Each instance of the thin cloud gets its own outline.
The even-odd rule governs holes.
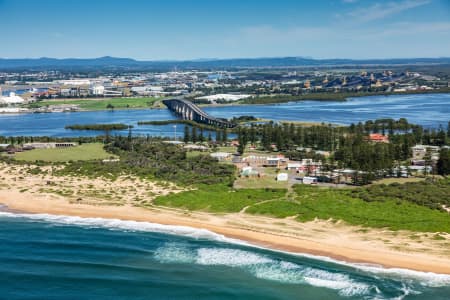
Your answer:
[[[346,17],[352,18],[354,21],[361,22],[368,22],[386,18],[387,17],[401,13],[401,12],[415,8],[429,4],[432,0],[406,0],[401,2],[390,2],[381,4],[379,3],[374,4],[368,7],[363,7],[353,10],[346,14]]]
[[[372,33],[372,36],[386,37],[393,36],[391,37],[400,36],[404,36],[408,35],[417,36],[417,34],[421,34],[428,35],[432,34],[437,35],[442,35],[450,36],[450,22],[422,22],[418,23],[406,22],[401,22],[399,23],[395,23],[385,30]]]
[[[450,35],[450,22],[397,22],[392,24],[386,25],[381,32],[378,28],[340,27],[294,27],[276,28],[269,25],[264,25],[240,28],[238,35],[229,36],[223,40],[231,44],[238,45],[246,44],[253,45],[266,45],[270,44],[285,45],[301,45],[305,43],[312,43],[325,40],[332,41],[336,41],[349,40],[353,41],[358,40],[364,41],[377,39],[379,41],[385,41],[392,38],[401,37],[409,38],[414,37],[418,34],[425,36],[439,36],[446,40]]]

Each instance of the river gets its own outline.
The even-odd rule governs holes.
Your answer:
[[[409,122],[422,125],[428,128],[436,128],[440,125],[446,127],[450,117],[450,94],[417,94],[411,95],[376,96],[352,98],[345,102],[335,101],[304,101],[265,105],[245,105],[205,107],[204,111],[216,117],[231,118],[236,116],[249,115],[265,119],[310,122],[318,122],[346,124],[380,118],[407,118]],[[157,136],[174,136],[176,131],[176,136],[182,136],[184,125],[179,125],[175,129],[173,125],[155,126],[138,126],[137,121],[160,120],[166,120],[175,118],[171,112],[165,109],[140,109],[135,110],[77,112],[63,113],[0,115],[0,135],[7,136],[52,136],[59,137],[92,136],[102,134],[102,132],[90,131],[74,131],[65,129],[65,125],[101,123],[123,123],[134,126],[132,134],[137,134]],[[128,134],[126,130],[117,134]]]

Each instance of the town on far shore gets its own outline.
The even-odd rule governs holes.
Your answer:
[[[450,72],[445,66],[385,65],[369,65],[349,67],[319,67],[241,68],[219,71],[183,69],[177,70],[169,69],[162,71],[109,71],[109,69],[68,71],[64,69],[48,70],[5,70],[0,73],[0,113],[52,112],[111,109],[140,108],[160,108],[161,104],[159,100],[166,97],[181,97],[200,105],[256,104],[276,103],[303,100],[344,100],[349,97],[413,93],[449,92]]]

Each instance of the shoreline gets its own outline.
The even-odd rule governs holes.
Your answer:
[[[299,255],[309,255],[329,258],[346,263],[368,264],[385,268],[398,268],[416,271],[450,275],[450,256],[443,257],[425,252],[414,252],[396,251],[387,248],[373,246],[370,241],[358,241],[345,231],[349,228],[356,229],[346,225],[331,225],[324,221],[315,221],[295,224],[300,228],[305,227],[305,233],[329,227],[331,231],[333,227],[340,227],[327,238],[315,237],[314,231],[312,236],[296,235],[288,231],[284,232],[262,224],[287,221],[283,219],[274,219],[265,217],[234,214],[224,215],[218,215],[158,207],[145,208],[130,206],[97,206],[85,204],[72,204],[62,197],[51,195],[30,195],[12,190],[0,190],[0,201],[11,213],[41,213],[64,216],[74,216],[86,218],[93,218],[116,219],[127,221],[147,222],[165,225],[184,226],[196,229],[204,229],[229,238],[242,241],[254,246],[276,251],[281,251]]]
[[[424,91],[414,92],[380,93],[365,95],[359,95],[357,94],[340,98],[339,94],[331,93],[329,94],[333,96],[339,95],[337,98],[313,99],[302,99],[278,102],[258,103],[240,103],[238,100],[237,102],[214,104],[196,104],[201,108],[216,107],[239,106],[244,106],[248,105],[250,106],[273,105],[277,105],[292,102],[314,101],[323,102],[345,102],[355,98],[367,97],[384,96],[418,95],[437,94],[449,94],[450,90],[442,91]],[[61,102],[62,101],[70,103],[72,101],[88,100],[97,101],[107,101],[117,99],[115,98],[57,98],[55,99],[44,100],[42,101],[57,102]],[[147,109],[154,110],[165,109],[165,107],[157,107],[141,106],[143,107],[114,108],[114,111],[131,110],[136,110]],[[110,109],[80,109],[74,112],[84,112],[107,111]],[[144,97],[125,97],[130,99],[137,98],[146,98]],[[25,113],[34,113],[32,112],[22,112]],[[117,98],[123,98],[122,96]]]

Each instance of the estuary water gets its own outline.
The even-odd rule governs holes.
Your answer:
[[[216,117],[229,118],[245,115],[251,115],[261,118],[275,120],[282,120],[347,124],[379,118],[407,118],[410,122],[428,127],[436,128],[440,125],[446,127],[450,117],[450,94],[417,94],[411,95],[376,96],[353,98],[345,102],[329,101],[305,101],[266,105],[248,105],[209,107],[203,108],[206,112]],[[0,115],[0,135],[7,136],[55,136],[59,137],[94,136],[104,133],[93,131],[75,131],[63,129],[67,125],[101,123],[123,123],[134,126],[133,133],[137,134],[157,136],[182,136],[184,125],[179,125],[175,129],[173,125],[155,126],[138,126],[136,122],[151,120],[167,120],[176,118],[166,109],[143,109],[139,110],[104,111],[61,113]],[[127,135],[127,130],[113,133]]]
[[[248,246],[204,230],[140,222],[59,216],[41,214],[35,215],[0,212],[0,298],[12,300],[19,299],[125,299],[326,299],[450,299],[450,276],[395,269],[384,269],[378,267],[346,264],[330,260],[271,251]]]

